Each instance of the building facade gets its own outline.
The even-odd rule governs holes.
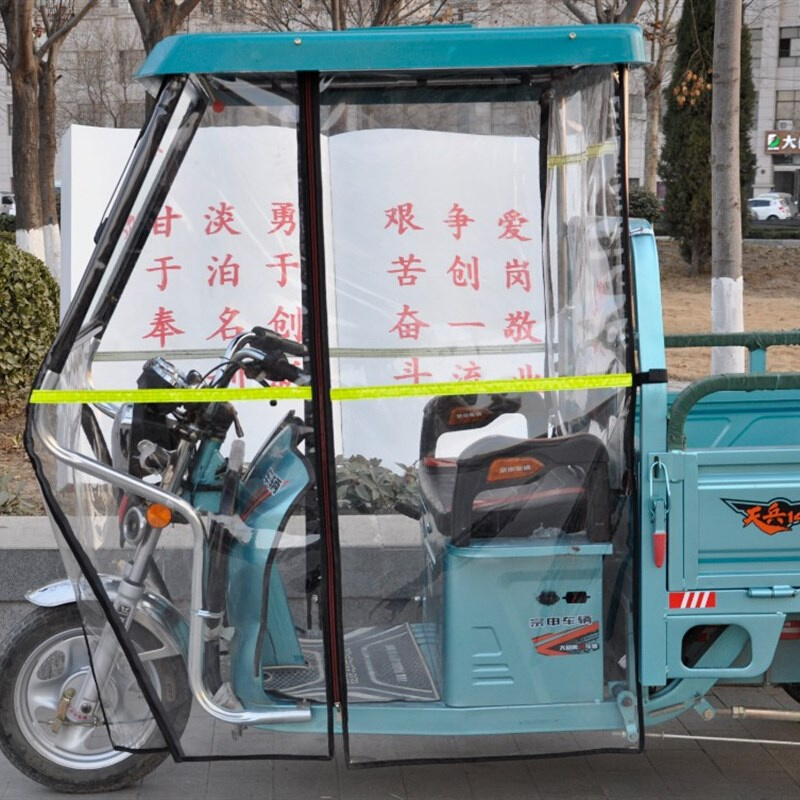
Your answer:
[[[133,77],[145,57],[137,25],[126,0],[100,0],[97,6],[68,37],[59,54],[59,125],[63,133],[70,124],[139,128],[144,121],[146,95]],[[757,92],[756,126],[751,133],[752,146],[758,160],[753,195],[773,190],[790,193],[800,199],[800,2],[796,0],[755,0],[747,5],[746,20],[752,36],[753,76]],[[572,21],[558,0],[532,3],[515,0],[450,0],[449,21],[495,26],[568,24]],[[185,24],[185,31],[241,30],[255,27],[247,6],[270,6],[260,0],[202,0]],[[633,74],[629,108],[630,130],[630,173],[633,184],[643,180],[646,110],[640,74]],[[14,192],[11,153],[12,108],[10,80],[0,78],[0,108],[5,107],[7,124],[0,126],[0,194]],[[314,0],[307,0],[306,7],[314,7]],[[432,8],[441,8],[441,2],[431,3]]]
[[[753,43],[753,69],[757,95],[756,128],[751,132],[752,146],[758,160],[753,195],[771,191],[788,192],[797,199],[800,195],[800,4],[795,0],[759,0],[748,7],[747,20]]]

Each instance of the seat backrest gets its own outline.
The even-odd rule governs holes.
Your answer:
[[[484,394],[445,396],[439,396],[430,400],[424,408],[420,442],[420,457],[422,461],[435,456],[438,439],[444,434],[478,429],[485,427],[506,414],[523,414],[526,418],[529,435],[543,435],[546,431],[546,412],[543,398],[537,393],[528,393],[523,398],[518,394]]]
[[[552,470],[567,467],[575,493],[564,492],[564,503],[574,505],[576,495],[580,496],[580,523],[590,541],[608,541],[610,534],[610,488],[608,468],[609,458],[606,447],[599,438],[586,432],[547,439],[517,439],[499,436],[486,437],[465,449],[458,461],[451,510],[451,534],[454,545],[463,546],[469,545],[475,513],[474,501],[481,493],[538,483]],[[538,501],[535,497],[529,501],[533,505]]]

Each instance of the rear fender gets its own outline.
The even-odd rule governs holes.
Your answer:
[[[161,656],[181,655],[187,661],[189,627],[174,605],[161,596],[145,591],[136,608],[134,619],[162,642],[168,652],[160,652]],[[26,593],[24,598],[34,605],[42,607],[55,607],[78,602],[73,582],[66,580],[59,580]],[[112,604],[115,598],[121,579],[115,576],[99,575]]]

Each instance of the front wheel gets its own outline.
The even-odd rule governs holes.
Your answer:
[[[79,612],[74,604],[52,608],[38,608],[22,620],[7,636],[0,651],[0,748],[11,763],[28,777],[57,791],[75,793],[93,793],[118,789],[137,781],[156,768],[167,757],[167,752],[132,753],[114,749],[105,725],[76,725],[65,722],[55,733],[53,723],[60,700],[68,689],[78,689],[91,668]],[[111,725],[127,722],[142,726],[138,738],[142,750],[163,745],[158,729],[137,689],[136,682],[127,664],[118,664],[104,693],[103,704]],[[191,703],[182,659],[177,655],[145,662],[149,677],[178,733],[185,727]],[[151,649],[145,639],[153,636],[134,622],[130,634],[142,649]]]

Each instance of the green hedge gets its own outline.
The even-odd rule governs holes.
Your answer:
[[[659,219],[661,212],[661,202],[657,196],[641,187],[632,186],[629,190],[629,212],[631,217],[638,218],[643,218],[652,223]]]
[[[0,308],[4,309],[0,317],[0,395],[9,395],[19,390],[29,387],[57,331],[59,315],[59,287],[43,262],[4,240],[0,240]]]
[[[751,223],[747,235],[748,239],[770,240],[789,239],[793,240],[800,239],[800,225],[794,226],[761,224],[757,225]]]

